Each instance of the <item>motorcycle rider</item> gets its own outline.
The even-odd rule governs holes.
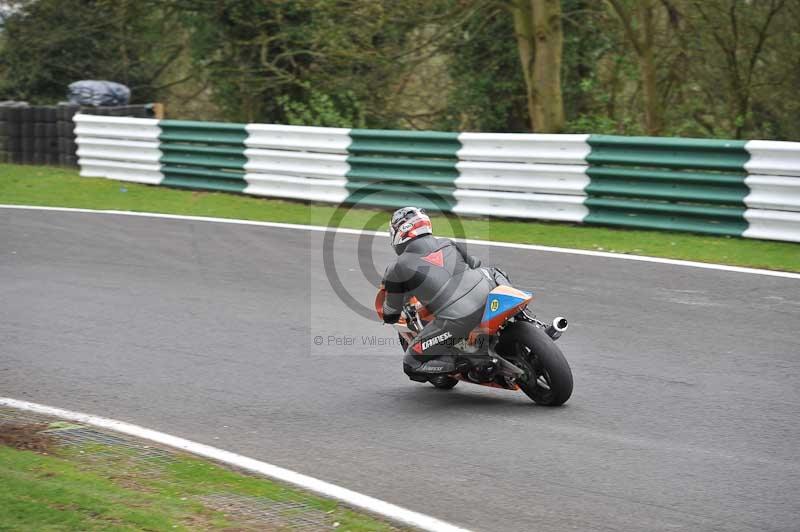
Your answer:
[[[467,254],[465,247],[449,239],[433,237],[431,220],[421,208],[404,207],[394,212],[390,224],[391,243],[398,257],[386,270],[383,279],[386,295],[382,306],[384,323],[395,323],[400,319],[404,303],[413,295],[436,317],[424,326],[406,350],[403,362],[404,371],[413,380],[424,380],[454,372],[457,368],[458,344],[480,323],[488,294],[498,283],[509,284],[500,270],[481,268],[481,259]],[[492,368],[479,368],[484,372]]]

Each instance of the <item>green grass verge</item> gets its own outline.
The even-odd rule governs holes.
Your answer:
[[[67,531],[104,530],[114,531],[141,530],[255,530],[264,528],[243,522],[203,503],[203,496],[239,496],[258,500],[302,502],[310,508],[324,512],[332,529],[356,532],[386,531],[392,528],[387,524],[339,506],[336,502],[315,497],[261,478],[252,477],[230,471],[208,462],[180,455],[173,461],[160,466],[155,475],[152,463],[145,466],[114,449],[98,445],[61,447],[56,450],[57,455],[44,455],[0,445],[0,531],[52,530]],[[292,514],[284,516],[291,523]]]
[[[76,171],[56,168],[12,165],[0,165],[0,203],[141,211],[318,225],[330,225],[338,209],[333,206],[301,203],[222,193],[198,192],[79,177]],[[501,219],[482,219],[433,216],[436,233],[447,237],[456,235],[470,238],[635,254],[761,268],[800,272],[800,244],[725,237],[703,236],[683,233],[605,228],[571,224],[516,221]],[[358,208],[348,211],[337,224],[343,227],[380,229],[386,227],[387,213],[374,209]]]

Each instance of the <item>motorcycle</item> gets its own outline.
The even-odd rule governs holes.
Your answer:
[[[549,324],[542,322],[528,311],[528,306],[533,299],[533,294],[507,285],[498,285],[487,297],[481,321],[468,336],[454,345],[459,352],[456,361],[456,371],[450,374],[433,376],[411,376],[412,380],[431,383],[437,389],[451,389],[461,381],[479,385],[510,390],[520,390],[537,404],[548,406],[562,405],[570,398],[573,388],[573,378],[569,364],[555,342],[569,327],[565,317],[557,317]],[[416,335],[434,317],[416,298],[411,297],[404,306],[400,320],[394,324],[404,349],[413,342]],[[375,301],[376,310],[381,318],[385,289],[381,286]]]

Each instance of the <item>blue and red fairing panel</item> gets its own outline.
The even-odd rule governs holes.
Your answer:
[[[529,302],[533,300],[533,293],[516,289],[510,286],[500,285],[492,290],[487,299],[483,316],[480,324],[478,328],[480,333],[491,335],[497,332],[504,322],[527,306]]]

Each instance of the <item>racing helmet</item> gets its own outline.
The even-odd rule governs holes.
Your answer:
[[[391,244],[396,249],[404,244],[420,236],[427,234],[432,234],[432,225],[430,219],[423,209],[415,207],[404,207],[395,211],[392,216],[389,229]]]

